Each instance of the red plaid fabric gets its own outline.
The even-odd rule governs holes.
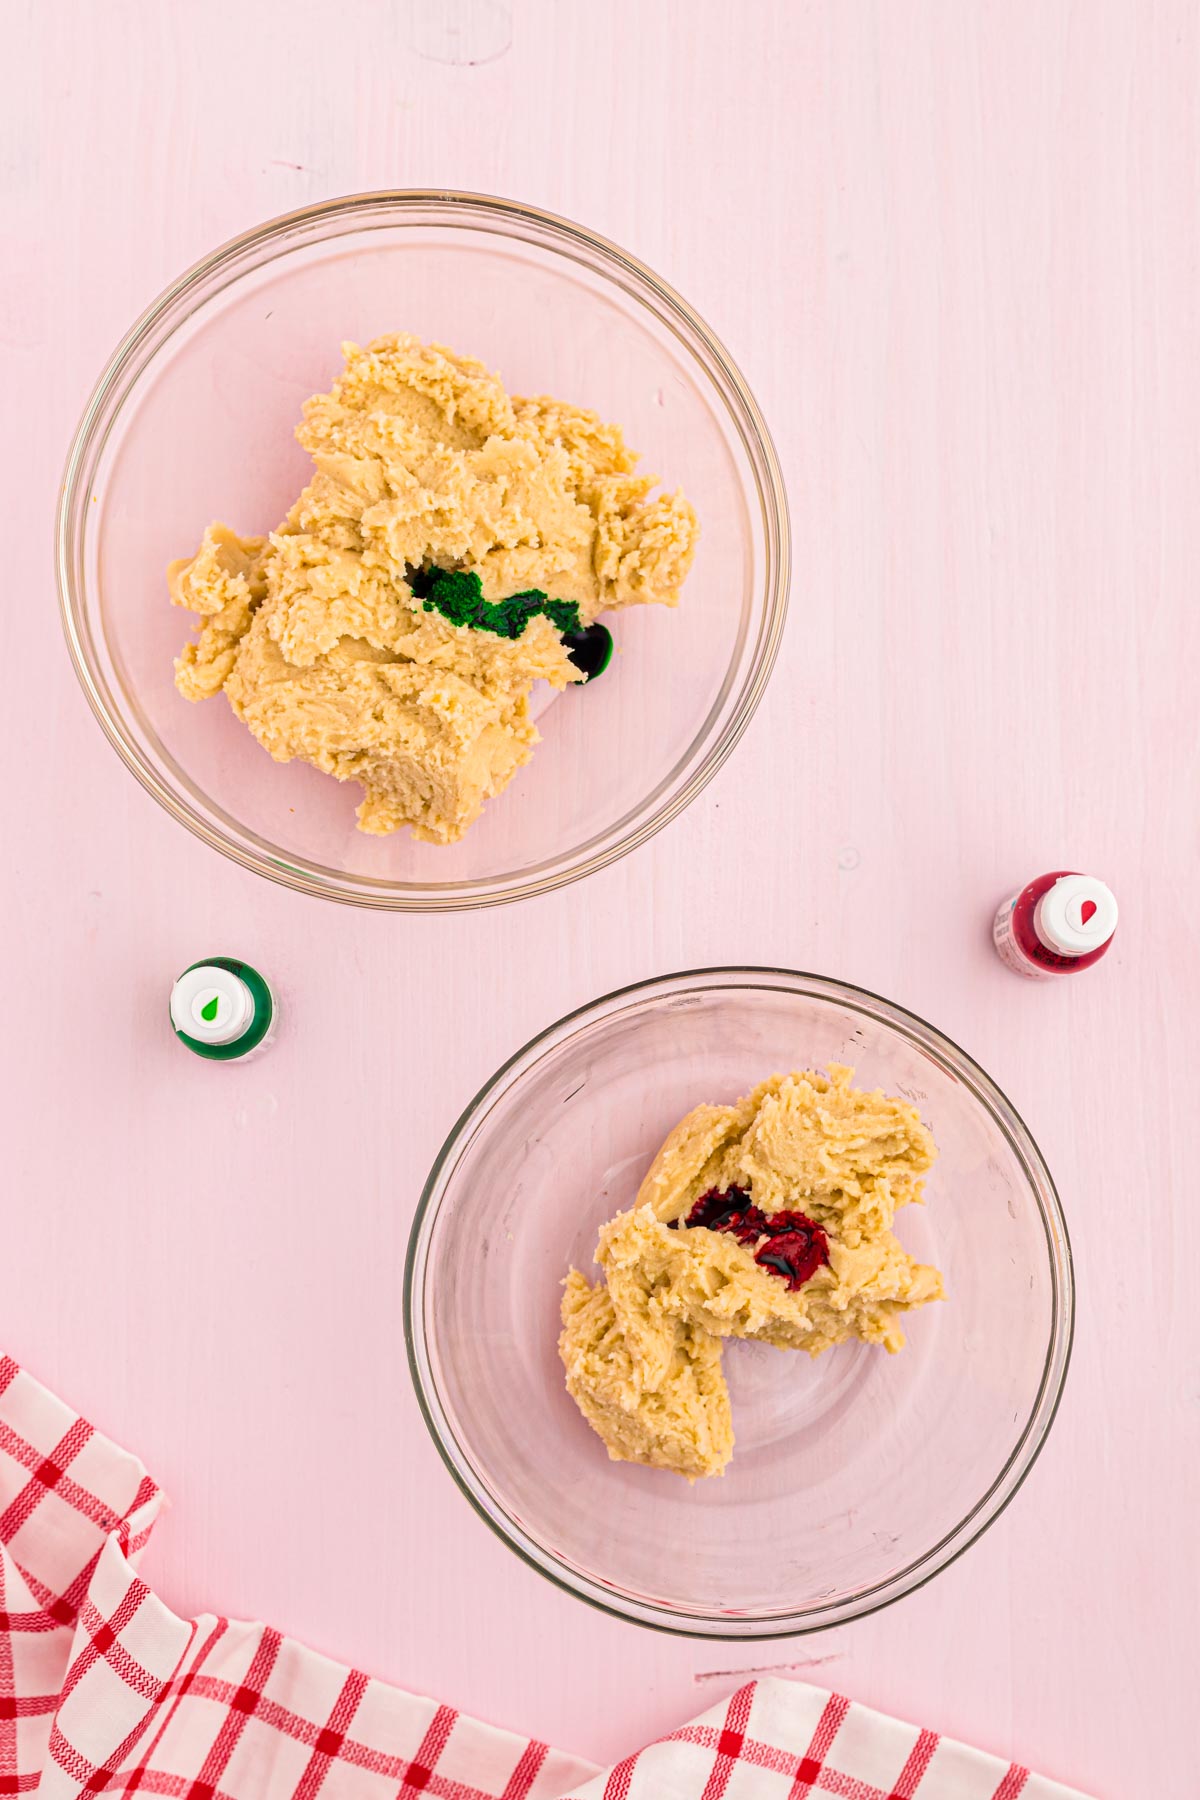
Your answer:
[[[828,1793],[849,1800],[1082,1800],[1054,1783],[800,1683],[751,1681],[723,1705],[605,1772],[539,1742],[515,1737],[332,1662],[269,1628],[210,1615],[180,1620],[137,1575],[134,1567],[161,1505],[161,1494],[138,1461],[103,1438],[8,1359],[0,1358],[0,1796],[38,1793],[40,1800],[135,1792],[178,1800],[389,1800],[748,1800],[802,1800]]]

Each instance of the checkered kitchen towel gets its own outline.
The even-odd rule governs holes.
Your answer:
[[[797,1800],[829,1794],[865,1800],[1072,1800],[1067,1788],[797,1682],[751,1681],[719,1707],[605,1772],[536,1741],[517,1738],[329,1661],[266,1627],[208,1615],[185,1621],[171,1612],[133,1570],[159,1510],[161,1495],[138,1461],[103,1438],[8,1359],[0,1359],[0,1796],[35,1793],[48,1800],[99,1793],[171,1796],[173,1800],[400,1800],[423,1794],[449,1800]]]

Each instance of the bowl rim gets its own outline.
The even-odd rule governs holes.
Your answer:
[[[572,220],[526,203],[468,190],[399,187],[339,196],[278,215],[226,241],[187,268],[151,302],[117,344],[88,398],[68,452],[60,487],[55,530],[55,564],[60,616],[72,666],[106,738],[145,791],[197,838],[241,866],[298,892],[380,911],[450,911],[505,904],[556,890],[599,871],[641,846],[688,807],[731,755],[761,701],[777,658],[787,615],[790,579],[790,523],[785,481],[770,430],[749,386],[723,342],[679,292],[621,246]],[[196,304],[269,259],[238,269],[239,261],[275,243],[283,253],[288,240],[340,220],[349,231],[383,208],[401,216],[445,209],[447,226],[477,217],[541,232],[560,255],[575,246],[608,281],[623,278],[649,291],[635,297],[675,334],[707,377],[746,453],[762,518],[763,561],[757,634],[728,719],[682,781],[651,812],[565,867],[554,865],[515,878],[477,877],[442,883],[391,883],[380,877],[346,874],[300,857],[256,848],[250,831],[237,840],[173,789],[128,725],[121,707],[112,703],[91,640],[82,558],[92,471],[146,368],[192,314],[186,311],[163,331],[173,314],[193,296]]]
[[[410,1230],[403,1275],[403,1321],[410,1376],[425,1426],[457,1487],[488,1526],[523,1561],[557,1587],[605,1613],[669,1635],[731,1641],[760,1641],[807,1635],[872,1615],[925,1586],[976,1542],[1011,1504],[1041,1453],[1058,1413],[1073,1352],[1076,1304],[1073,1251],[1056,1184],[1033,1135],[1001,1088],[966,1050],[921,1015],[865,987],[831,977],[769,965],[716,965],[682,970],[623,985],[578,1006],[530,1038],[493,1073],[460,1114],[440,1148],[422,1190]],[[613,1589],[543,1549],[496,1505],[489,1507],[486,1487],[464,1453],[457,1461],[427,1353],[422,1309],[415,1304],[418,1279],[423,1285],[429,1237],[445,1192],[445,1183],[489,1106],[565,1038],[629,1000],[702,989],[730,988],[756,982],[847,1003],[898,1029],[962,1079],[998,1125],[1029,1179],[1046,1239],[1052,1294],[1051,1324],[1043,1371],[1028,1417],[1005,1462],[964,1518],[901,1572],[838,1604],[752,1618],[734,1613],[682,1613],[660,1602],[614,1595]]]

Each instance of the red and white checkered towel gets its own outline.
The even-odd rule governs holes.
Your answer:
[[[423,1793],[441,1800],[803,1800],[825,1794],[867,1800],[1073,1800],[1067,1788],[806,1685],[776,1680],[749,1682],[725,1703],[605,1772],[539,1742],[518,1738],[332,1662],[266,1627],[207,1614],[187,1621],[171,1612],[133,1570],[160,1507],[161,1495],[139,1462],[103,1438],[8,1359],[0,1359],[0,1796],[37,1792],[44,1800],[137,1790],[178,1800],[316,1800],[408,1800]]]

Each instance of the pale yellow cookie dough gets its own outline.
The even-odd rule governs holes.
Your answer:
[[[302,758],[338,779],[361,783],[360,828],[377,834],[409,826],[414,836],[437,844],[455,842],[528,759],[539,738],[529,714],[529,691],[539,677],[559,689],[581,678],[552,623],[539,614],[515,641],[448,621],[413,598],[405,570],[423,566],[475,570],[489,602],[531,589],[577,604],[585,626],[604,610],[651,602],[675,605],[695,551],[695,512],[680,493],[649,498],[656,478],[638,475],[619,427],[557,399],[511,397],[483,364],[400,334],[345,349],[346,368],[330,392],[307,401],[297,437],[314,461],[313,477],[280,527],[268,537],[241,538],[222,524],[210,525],[196,554],[169,566],[170,599],[198,616],[199,641],[187,645],[175,667],[179,691],[194,701],[224,691],[235,712],[277,761]]]
[[[932,1138],[912,1104],[853,1087],[851,1069],[831,1063],[828,1075],[809,1072],[773,1077],[733,1106],[698,1106],[675,1127],[657,1154],[631,1208],[602,1227],[596,1256],[603,1276],[595,1286],[572,1270],[563,1302],[560,1347],[570,1393],[613,1457],[675,1470],[689,1479],[722,1472],[732,1453],[729,1400],[720,1364],[721,1339],[739,1336],[817,1355],[853,1336],[895,1352],[903,1346],[902,1313],[944,1296],[941,1274],[910,1257],[891,1231],[897,1207],[922,1200],[923,1177],[937,1154]],[[796,1292],[732,1234],[683,1224],[697,1198],[733,1188],[744,1190],[764,1214],[801,1211],[826,1232],[829,1258]]]
[[[733,1439],[729,1395],[722,1371],[720,1339],[683,1321],[659,1333],[657,1363],[649,1376],[634,1358],[628,1340],[616,1322],[612,1300],[603,1282],[592,1287],[577,1270],[567,1277],[562,1307],[564,1356],[568,1388],[583,1413],[604,1440],[613,1459],[670,1467],[692,1479],[723,1468],[732,1453]]]

